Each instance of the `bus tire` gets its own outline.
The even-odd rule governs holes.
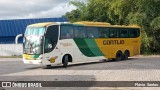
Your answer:
[[[65,55],[62,60],[63,67],[67,67],[68,66],[68,62],[69,56],[67,55]]]
[[[118,61],[122,60],[123,56],[121,51],[117,51],[115,60]]]
[[[46,66],[42,65],[41,68],[44,69],[50,69],[51,67],[51,65],[44,65]]]
[[[129,55],[129,51],[126,50],[123,55],[123,60],[128,60]]]

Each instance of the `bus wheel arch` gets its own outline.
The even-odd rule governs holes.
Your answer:
[[[125,50],[123,54],[123,60],[128,60],[128,57],[130,57],[130,53],[129,50]]]
[[[64,67],[67,67],[68,66],[68,62],[72,62],[73,60],[71,55],[69,54],[65,54],[62,59],[62,63]]]

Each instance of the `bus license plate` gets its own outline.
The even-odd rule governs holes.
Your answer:
[[[33,62],[29,61],[30,64],[33,64]]]

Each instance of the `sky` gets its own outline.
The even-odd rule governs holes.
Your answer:
[[[60,17],[65,14],[65,13],[70,11],[76,9],[76,7],[72,5],[69,5],[69,1],[71,0],[0,0],[0,18],[1,20],[10,19],[16,19],[33,18],[45,18],[56,17]],[[87,0],[78,0],[81,1],[85,2]]]

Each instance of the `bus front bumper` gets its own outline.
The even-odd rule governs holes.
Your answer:
[[[24,64],[42,64],[42,60],[31,60],[23,59]]]

